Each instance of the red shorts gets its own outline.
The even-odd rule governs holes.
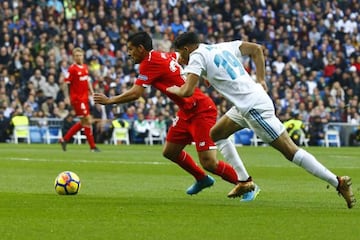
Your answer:
[[[173,122],[173,125],[169,129],[167,136],[167,141],[172,143],[188,145],[195,141],[196,148],[198,152],[214,149],[216,145],[210,137],[210,130],[216,122],[217,114],[216,110],[198,114],[194,117],[187,120],[182,119],[177,117]]]
[[[75,112],[78,117],[84,117],[89,115],[90,113],[89,109],[89,105],[87,101],[74,101],[73,103],[72,101],[72,106]]]

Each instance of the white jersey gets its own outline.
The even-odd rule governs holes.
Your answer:
[[[246,113],[252,108],[256,100],[256,96],[254,97],[254,93],[259,93],[260,90],[262,94],[266,94],[261,85],[256,83],[245,70],[243,64],[240,62],[241,54],[239,47],[243,42],[238,40],[237,41],[227,42],[210,45],[204,44],[200,44],[198,48],[190,54],[189,63],[184,69],[184,73],[193,73],[207,79],[214,88],[237,107],[241,112]]]

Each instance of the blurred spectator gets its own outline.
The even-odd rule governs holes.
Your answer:
[[[49,118],[55,117],[55,110],[57,107],[57,105],[52,96],[48,96],[47,98],[46,96],[46,101],[41,104],[41,109],[44,113],[45,116]]]
[[[319,116],[314,116],[310,119],[309,130],[309,145],[312,146],[317,146],[321,145],[321,141],[323,140],[325,135],[324,132],[324,123],[321,121],[321,117]]]
[[[40,69],[35,69],[35,70],[34,74],[30,77],[29,81],[31,81],[33,83],[35,90],[39,90],[40,88],[46,84],[46,79],[44,75],[42,73]]]
[[[145,143],[145,138],[148,137],[149,131],[150,126],[148,121],[146,119],[145,121],[144,115],[142,112],[138,112],[138,118],[134,121],[133,126],[133,137],[132,141],[138,143]]]
[[[350,134],[349,138],[349,142],[350,146],[360,146],[360,126],[358,127]]]
[[[0,142],[5,142],[9,140],[10,138],[10,132],[9,128],[10,126],[10,120],[4,116],[4,113],[2,109],[0,109]]]
[[[235,39],[263,43],[266,60],[269,93],[278,109],[279,118],[285,120],[290,112],[289,107],[298,110],[301,101],[309,101],[302,111],[310,114],[320,98],[323,102],[323,111],[329,111],[328,118],[337,120],[339,114],[344,115],[339,119],[346,122],[351,111],[344,111],[340,108],[360,96],[360,56],[359,1],[252,1],[248,0],[240,1],[131,1],[111,0],[103,1],[45,0],[37,1],[35,5],[30,1],[18,0],[16,1],[0,1],[0,106],[5,106],[4,114],[8,115],[13,109],[12,102],[17,101],[16,105],[28,113],[35,110],[34,106],[25,105],[30,95],[34,96],[36,102],[41,106],[47,96],[52,96],[56,104],[62,101],[69,102],[67,93],[63,91],[63,76],[72,60],[72,50],[76,47],[82,47],[86,52],[85,58],[91,69],[90,75],[94,87],[99,91],[110,94],[110,83],[116,84],[115,90],[117,94],[129,88],[137,76],[137,67],[128,59],[126,45],[128,34],[140,30],[148,31],[154,40],[154,48],[165,51],[172,51],[172,40],[181,31],[196,31],[200,33],[203,42],[212,43]],[[202,90],[215,99],[221,115],[228,106],[222,102],[224,98],[212,93],[213,89],[200,86]],[[155,114],[163,111],[170,119],[177,110],[165,100],[162,104],[155,103],[158,108]],[[344,92],[336,94],[334,106],[329,105],[330,99],[335,97],[330,93],[335,81],[339,83]],[[253,76],[256,70],[252,62],[244,59],[247,71]],[[157,95],[155,91],[149,91],[144,98],[146,103]],[[51,93],[47,89],[52,77],[60,88],[52,87]],[[296,100],[290,102],[285,90],[292,92],[291,96]],[[151,104],[145,104],[144,114],[150,112]],[[121,113],[126,112],[129,105],[120,106]],[[360,108],[357,104],[355,111],[358,115]],[[303,83],[307,83],[307,92]],[[113,112],[109,109],[107,113]]]
[[[62,119],[62,120],[66,118],[65,117],[69,115],[70,111],[66,108],[66,106],[65,102],[61,101],[57,104],[57,107],[55,107],[54,112],[54,117]]]
[[[43,91],[44,92],[46,97],[52,97],[54,99],[58,98],[57,97],[57,95],[60,89],[58,85],[55,81],[55,76],[51,74],[48,77],[46,82],[40,87]]]

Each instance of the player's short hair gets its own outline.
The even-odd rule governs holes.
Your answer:
[[[192,44],[199,44],[199,40],[198,35],[194,32],[186,32],[181,34],[175,39],[174,44],[175,48],[178,49],[185,46],[185,45]]]
[[[142,45],[145,49],[145,50],[149,51],[153,49],[152,40],[150,36],[147,32],[143,31],[142,31],[135,33],[129,36],[128,41],[130,43],[135,46],[139,46]]]
[[[72,54],[76,54],[74,53],[78,52],[84,53],[84,50],[82,48],[78,47],[77,47],[73,49]]]

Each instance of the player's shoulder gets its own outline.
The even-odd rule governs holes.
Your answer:
[[[221,48],[238,48],[242,43],[242,41],[240,40],[232,40],[234,41],[230,41],[219,43],[216,44],[216,45]]]
[[[141,62],[140,67],[152,68],[159,67],[166,65],[168,65],[171,60],[176,59],[170,54],[165,52],[157,51],[151,51],[149,54],[149,56]]]
[[[152,61],[157,62],[155,61],[160,61],[160,62],[168,59],[176,57],[176,54],[174,53],[165,52],[153,50],[149,52],[149,54],[148,61]]]

